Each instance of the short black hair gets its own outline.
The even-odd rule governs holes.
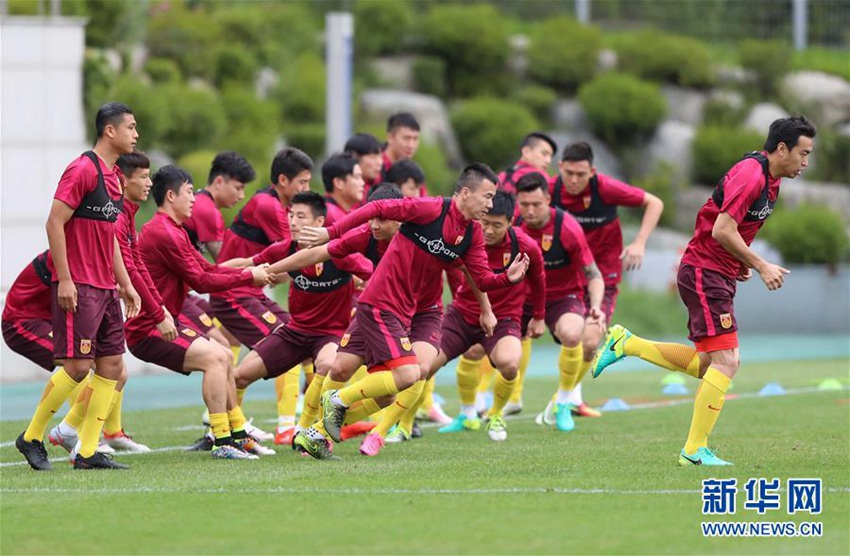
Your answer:
[[[561,161],[577,162],[586,161],[592,166],[594,157],[592,149],[589,143],[581,141],[571,144],[565,147],[561,157]]]
[[[391,133],[400,128],[405,127],[416,131],[420,131],[420,125],[414,116],[408,112],[400,112],[394,114],[387,119],[387,132]]]
[[[505,216],[510,223],[515,213],[516,200],[513,194],[502,190],[497,190],[492,200],[492,206],[488,212],[488,215],[495,216]]]
[[[495,185],[499,183],[498,178],[491,168],[485,164],[481,163],[471,163],[462,170],[455,187],[455,193],[459,193],[464,187],[472,191],[476,191],[484,180],[492,181]]]
[[[557,143],[548,135],[541,132],[532,132],[525,136],[522,142],[520,149],[521,149],[527,146],[532,148],[542,141],[548,143],[552,150],[553,154],[557,152]]]
[[[358,163],[357,157],[350,153],[337,153],[332,155],[326,160],[321,169],[323,185],[327,193],[332,193],[334,189],[334,179],[339,178],[345,179],[349,175],[353,173],[355,167]]]
[[[526,192],[532,192],[538,189],[542,190],[547,196],[549,193],[548,182],[545,176],[537,172],[530,172],[519,179],[516,185],[517,193]]]
[[[763,146],[764,150],[770,153],[774,152],[778,147],[779,143],[785,143],[790,151],[797,145],[800,136],[805,136],[814,139],[816,135],[816,126],[803,115],[798,115],[785,118],[777,119],[771,123],[766,141]]]
[[[150,158],[143,152],[134,148],[133,152],[121,155],[118,159],[116,163],[121,170],[125,177],[130,177],[138,169],[150,169]]]
[[[96,115],[95,122],[97,137],[102,137],[107,125],[117,125],[123,121],[125,114],[133,115],[132,111],[127,105],[117,102],[108,102],[100,107]]]
[[[305,191],[294,194],[290,200],[290,206],[298,204],[303,204],[309,206],[314,218],[322,217],[326,217],[327,213],[327,205],[325,199],[318,193],[311,191]]]
[[[375,136],[367,133],[358,133],[349,138],[346,143],[343,150],[358,157],[373,154],[379,154],[383,151],[381,144]]]
[[[312,171],[313,167],[313,163],[310,157],[302,151],[293,147],[286,147],[278,152],[275,156],[272,162],[270,176],[270,180],[272,184],[278,184],[278,178],[281,174],[285,176],[290,180],[295,178],[299,174],[304,171]]]
[[[172,191],[176,194],[178,194],[184,183],[188,183],[186,177],[188,173],[180,167],[173,165],[167,165],[160,168],[152,177],[153,184],[151,190],[154,201],[159,208],[163,205],[167,192]]]
[[[217,176],[222,176],[226,178],[233,179],[246,184],[252,181],[256,178],[256,173],[253,167],[243,156],[236,152],[232,151],[226,151],[217,154],[212,163],[208,177],[207,184],[211,184]]]
[[[425,183],[426,178],[423,170],[417,163],[409,159],[403,159],[394,163],[385,174],[385,181],[395,184],[400,186],[412,178],[417,185]]]
[[[367,198],[367,202],[378,200],[393,199],[400,199],[404,198],[403,194],[396,184],[392,183],[382,182],[370,188],[369,193]]]
[[[185,182],[192,184],[194,187],[194,180],[190,172],[182,167],[178,167],[179,171],[180,171],[184,178]]]

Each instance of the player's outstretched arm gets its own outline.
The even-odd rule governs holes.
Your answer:
[[[738,230],[738,224],[727,212],[720,212],[712,230],[712,236],[718,243],[747,267],[753,269],[758,273],[768,290],[773,291],[782,287],[784,280],[784,275],[791,272],[780,266],[767,262],[746,245]]]
[[[322,262],[329,260],[331,257],[328,251],[327,245],[320,245],[320,246],[307,249],[303,249],[273,264],[267,269],[270,274],[279,274],[301,269]],[[304,234],[305,227],[301,232],[302,239]]]
[[[645,248],[646,242],[652,232],[656,227],[663,211],[664,205],[660,198],[650,193],[645,192],[644,200],[642,205],[645,209],[639,230],[633,242],[625,247],[620,257],[623,261],[625,270],[635,270],[640,268],[645,254]]]

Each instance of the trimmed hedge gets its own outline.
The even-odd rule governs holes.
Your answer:
[[[766,223],[763,230],[763,237],[781,253],[785,263],[798,264],[836,264],[847,259],[849,245],[845,223],[839,214],[828,207],[804,203],[793,209],[785,209],[777,210]]]
[[[555,91],[547,87],[536,85],[526,85],[515,90],[511,98],[521,105],[529,109],[542,124],[547,125],[551,123],[553,118],[553,108],[557,100],[557,95]]]
[[[530,76],[540,82],[563,92],[573,92],[583,83],[592,79],[596,72],[598,56],[602,45],[602,35],[600,30],[593,26],[586,26],[571,18],[557,17],[538,24],[531,34],[528,55]]]
[[[697,183],[713,186],[725,175],[734,163],[742,157],[745,153],[761,149],[764,142],[764,135],[758,132],[732,126],[709,125],[700,127],[697,132],[692,145],[693,161],[693,180]]]
[[[539,128],[539,122],[528,109],[513,102],[489,97],[481,97],[465,102],[451,114],[451,122],[454,128],[464,155],[471,162],[485,162],[497,171],[515,162],[519,154],[519,146],[524,136],[531,131]]]
[[[359,0],[353,5],[355,54],[359,58],[364,58],[382,55],[396,54],[402,50],[413,24],[414,14],[411,4],[408,0],[394,0],[390,2],[383,0]]]
[[[622,147],[630,142],[637,141],[650,136],[667,113],[667,104],[657,85],[639,79],[629,75],[617,73],[606,73],[581,87],[579,91],[579,100],[587,115],[594,132],[611,145]]]
[[[756,77],[757,92],[764,98],[776,94],[780,78],[790,70],[793,50],[789,43],[777,41],[748,40],[742,42],[738,49],[738,56],[742,67],[752,71]]]
[[[625,34],[616,40],[615,49],[618,56],[618,66],[620,70],[645,79],[674,83],[682,86],[704,88],[711,86],[716,81],[710,51],[702,42],[692,38],[668,34],[655,30],[645,30],[640,32]]]

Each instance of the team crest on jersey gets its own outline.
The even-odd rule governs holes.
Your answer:
[[[590,195],[585,195],[583,198],[583,204],[585,209],[589,209],[591,202],[592,199]]]
[[[81,354],[86,355],[90,353],[92,345],[91,343],[91,339],[80,339],[80,346],[79,350]]]
[[[541,244],[542,250],[547,252],[552,248],[553,235],[545,234],[542,236],[542,240]]]
[[[316,264],[315,265],[315,272],[317,277],[321,275],[323,271],[324,266],[324,262],[320,262]]]
[[[407,351],[411,351],[412,347],[410,341],[408,337],[402,337],[400,340],[401,345],[403,349]]]
[[[208,327],[213,326],[213,322],[211,318],[205,313],[201,313],[199,316],[199,320],[206,326]]]
[[[340,347],[344,347],[348,344],[350,339],[350,335],[349,333],[345,333],[342,337],[339,345]]]
[[[510,252],[507,252],[503,253],[503,265],[504,267],[508,267],[511,261],[511,254]]]
[[[454,243],[456,245],[458,245],[463,241],[464,237],[463,235],[458,235]]]
[[[189,328],[185,328],[180,331],[186,336],[189,337],[193,337],[197,336],[197,334],[193,329]]]
[[[276,323],[278,319],[277,318],[272,312],[268,311],[266,311],[266,312],[262,314],[262,318],[267,322],[270,324],[272,324]]]
[[[732,318],[730,313],[725,313],[720,315],[720,322],[721,326],[725,329],[729,329],[732,325]]]

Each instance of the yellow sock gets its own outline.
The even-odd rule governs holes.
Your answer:
[[[229,424],[229,418],[227,413],[210,413],[209,420],[211,430],[217,442],[231,436]]]
[[[382,409],[373,399],[367,398],[354,403],[346,412],[344,420],[344,426],[352,424],[363,420],[372,415],[379,413]]]
[[[345,387],[346,382],[342,382],[334,380],[329,376],[325,377],[321,393],[331,390],[339,390]]]
[[[363,379],[369,374],[366,365],[361,365],[356,371],[352,377],[349,382],[353,383]]]
[[[347,407],[359,400],[366,398],[375,398],[400,393],[396,385],[393,373],[390,371],[378,371],[380,372],[369,373],[367,377],[344,388],[339,391],[339,400]]]
[[[430,380],[424,383],[423,388],[418,399],[413,403],[411,407],[404,412],[399,419],[398,426],[409,434],[411,433],[417,412],[422,406],[425,399],[431,397],[431,395],[428,391],[427,385]]]
[[[113,435],[122,431],[122,423],[121,418],[123,394],[123,390],[120,391],[116,390],[113,396],[113,398],[108,415],[103,427],[104,434]]]
[[[312,425],[316,420],[319,414],[321,404],[320,400],[325,377],[321,375],[315,374],[306,391],[304,397],[304,402],[302,411],[299,422],[299,426],[306,428]]]
[[[581,344],[573,347],[562,346],[560,351],[558,363],[559,369],[559,390],[569,392],[575,387],[583,358],[583,352]]]
[[[309,384],[313,379],[315,374],[315,370],[314,363],[310,361],[310,363],[301,363],[301,369],[305,377],[307,384]]]
[[[31,421],[24,434],[25,441],[43,440],[45,430],[52,417],[61,407],[69,395],[78,385],[67,373],[63,367],[54,372],[46,385]]]
[[[328,437],[328,434],[324,426],[323,420],[320,419],[320,420],[313,425],[311,426],[315,429],[321,434],[326,437]]]
[[[233,363],[235,367],[238,363],[241,349],[241,345],[237,345],[235,346],[231,346],[230,348],[233,355]]]
[[[623,350],[628,355],[637,356],[644,360],[671,371],[683,372],[698,379],[702,364],[698,353],[695,348],[682,344],[651,341],[632,335],[624,343]]]
[[[88,376],[86,378],[80,381],[67,397],[66,401],[70,410],[73,406],[79,396],[80,393],[88,382]]]
[[[247,420],[240,406],[237,406],[232,409],[227,411],[226,415],[228,420],[230,431],[236,432],[243,431]],[[212,420],[211,425],[212,427]]]
[[[433,404],[433,395],[435,388],[435,376],[433,376],[426,382],[421,401],[419,405],[419,409],[426,412],[432,408]]]
[[[480,362],[478,367],[479,375],[479,381],[476,389],[476,393],[484,393],[489,391],[492,379],[495,371],[488,357],[485,356]]]
[[[518,373],[515,386],[512,394],[510,400],[513,403],[521,403],[522,398],[524,378],[530,361],[532,346],[532,342],[531,338],[525,338],[521,341],[522,353],[518,369]]]
[[[476,389],[480,380],[479,361],[474,361],[462,356],[458,359],[457,370],[457,379],[458,391],[461,404],[466,405],[474,405],[476,396]]]
[[[497,373],[494,386],[493,395],[493,404],[488,412],[488,416],[492,417],[501,414],[505,405],[510,398],[513,390],[518,380],[517,378],[510,380],[505,379],[501,373]]]
[[[692,420],[687,440],[684,449],[686,454],[693,455],[699,447],[707,447],[707,440],[718,418],[724,404],[725,398],[731,379],[713,367],[709,367],[705,374],[697,391],[695,400]]]
[[[276,378],[275,383],[278,396],[277,410],[279,422],[294,422],[299,394],[300,382],[301,366],[298,365]]]
[[[91,374],[81,381],[82,388],[79,387],[74,390],[79,391],[77,399],[74,404],[64,418],[64,422],[77,430],[82,426],[86,414],[86,410],[92,390],[88,387],[91,381]]]
[[[236,391],[236,397],[237,405],[241,407],[243,406],[244,399],[246,394],[247,388],[237,388]]]
[[[85,418],[79,432],[80,449],[79,454],[84,457],[91,457],[97,448],[100,435],[114,394],[117,381],[108,379],[94,373],[89,386],[91,393],[87,405]]]
[[[586,375],[590,368],[592,361],[585,361],[583,360],[581,364],[576,382],[577,385],[580,384]]]
[[[404,413],[414,407],[424,388],[424,380],[418,380],[411,386],[398,394],[394,403],[387,407],[385,415],[372,432],[385,437],[389,431],[400,419]]]

